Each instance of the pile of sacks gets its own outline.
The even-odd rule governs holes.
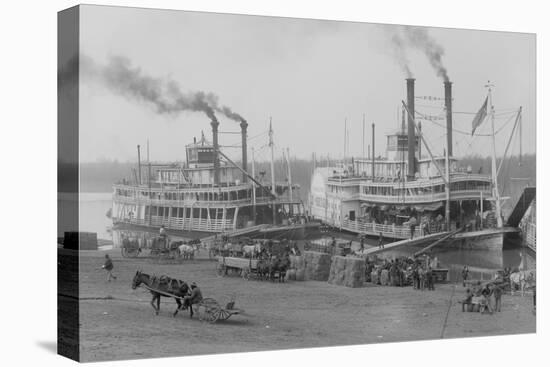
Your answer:
[[[365,273],[366,265],[363,259],[355,257],[333,256],[328,281],[330,284],[341,285],[348,287],[354,288],[363,286],[365,281]]]

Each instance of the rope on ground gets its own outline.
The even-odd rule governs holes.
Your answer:
[[[440,338],[443,340],[446,327],[448,320],[449,315],[451,307],[452,307],[452,299],[454,295],[456,287],[456,281],[453,285],[453,287],[449,301],[449,303],[448,307],[444,321],[441,332]]]

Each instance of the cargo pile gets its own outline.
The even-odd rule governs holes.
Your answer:
[[[305,280],[327,281],[329,277],[331,262],[331,257],[329,254],[317,252],[309,251],[305,251],[303,255],[305,268]]]
[[[329,284],[342,285],[353,288],[362,287],[365,282],[365,261],[360,258],[353,257],[333,256],[328,281]]]
[[[329,277],[331,262],[331,257],[329,254],[312,251],[305,251],[302,256],[290,256],[290,270],[287,271],[287,279],[292,280],[301,281],[308,280],[327,281]]]

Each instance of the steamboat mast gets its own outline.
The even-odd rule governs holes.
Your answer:
[[[495,202],[495,212],[497,223],[497,228],[502,228],[503,225],[501,213],[501,207],[500,196],[498,188],[498,182],[496,160],[496,149],[495,128],[494,123],[495,117],[495,113],[493,104],[492,99],[492,88],[494,85],[489,82],[486,86],[488,89],[488,100],[490,113],[492,134],[491,133],[492,139],[493,152],[492,157],[492,168],[493,190],[493,195]]]
[[[274,199],[276,196],[275,178],[274,163],[274,146],[273,137],[272,120],[270,116],[269,140],[269,144],[271,151],[271,160],[270,164],[271,172],[271,176],[272,192]],[[276,208],[275,203],[273,200],[272,208],[273,220],[273,224],[276,224]]]

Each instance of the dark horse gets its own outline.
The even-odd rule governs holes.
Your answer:
[[[280,283],[285,281],[286,272],[290,266],[290,260],[287,254],[280,257],[272,256],[272,257],[268,264],[268,274],[269,274],[268,278],[272,281],[278,280]]]
[[[188,295],[189,287],[186,282],[170,278],[164,276],[158,277],[153,277],[138,270],[133,278],[132,289],[135,289],[144,283],[149,289],[153,297],[151,301],[151,305],[155,310],[156,315],[159,315],[161,297],[171,297],[167,293],[173,295],[179,298],[174,298],[178,306],[173,314],[174,318],[183,305],[181,299],[182,298]],[[164,294],[154,291],[153,289],[166,293]]]

